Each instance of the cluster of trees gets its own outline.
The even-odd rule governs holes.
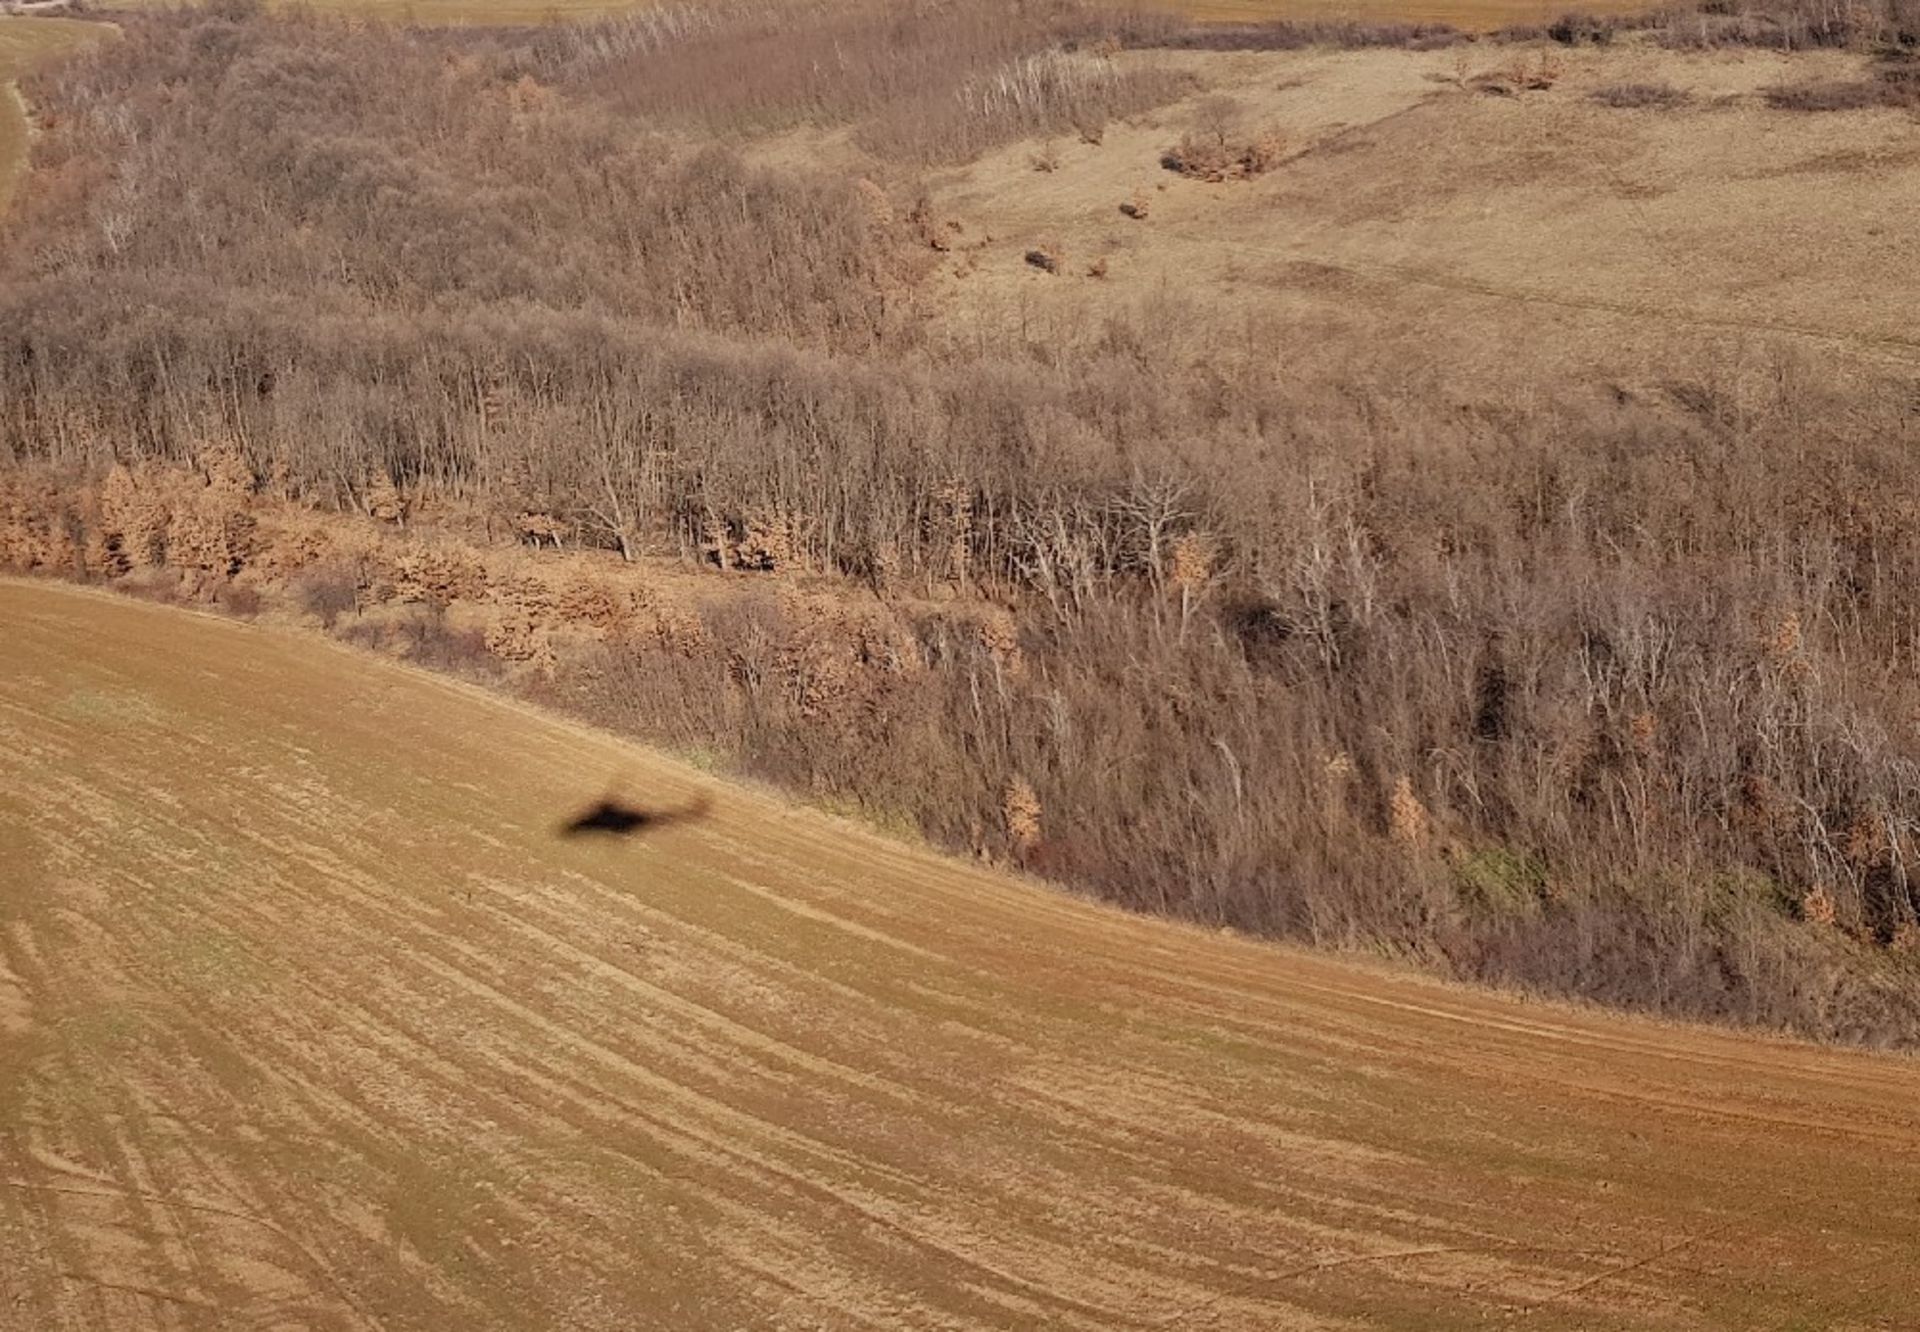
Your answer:
[[[1829,385],[1786,364],[1760,389],[1684,380],[1656,402],[1574,386],[1524,407],[1478,410],[1367,373],[1276,375],[1293,349],[1252,329],[1198,363],[1173,350],[1168,325],[1207,317],[1172,298],[1077,329],[987,330],[964,348],[929,337],[920,310],[927,219],[909,184],[751,166],[688,129],[838,118],[903,161],[936,161],[1035,126],[1027,112],[979,111],[981,82],[1051,59],[1101,61],[1085,14],[1021,6],[1003,30],[966,5],[845,17],[842,36],[913,53],[952,40],[952,68],[838,91],[830,62],[782,55],[752,8],[531,33],[409,33],[215,8],[130,20],[126,38],[37,83],[32,97],[52,124],[0,251],[0,460],[78,477],[233,440],[254,470],[319,506],[361,511],[393,488],[505,532],[533,513],[566,543],[835,576],[912,621],[924,670],[884,673],[826,706],[801,673],[757,669],[800,632],[744,572],[716,581],[700,647],[616,643],[557,667],[565,696],[648,735],[718,747],[767,775],[907,819],[947,844],[984,847],[1108,899],[1209,922],[1409,955],[1459,973],[1670,1012],[1731,1017],[1869,1041],[1920,1036],[1920,600],[1912,380]],[[941,609],[984,598],[1011,610],[1010,644]],[[1115,106],[1173,85],[1113,75]]]

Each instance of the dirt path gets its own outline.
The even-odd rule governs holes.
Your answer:
[[[1920,1064],[1520,1003],[1111,912],[861,833],[607,737],[317,641],[47,585],[0,582],[0,1254],[0,1328],[1486,1328],[1520,1316],[1532,1328],[1912,1328],[1910,1281],[1920,1250]],[[711,815],[624,840],[559,839],[554,827],[618,776],[633,797],[669,809],[711,790]]]

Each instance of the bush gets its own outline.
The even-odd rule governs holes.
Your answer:
[[[1211,23],[1186,25],[1158,17],[1136,16],[1122,28],[1122,39],[1129,47],[1222,51],[1289,51],[1321,46],[1347,49],[1398,48],[1413,50],[1441,49],[1473,40],[1470,35],[1443,23],[1416,23],[1304,22],[1283,20],[1265,23]]]
[[[1546,34],[1550,39],[1563,45],[1608,45],[1623,27],[1633,26],[1631,21],[1610,16],[1604,17],[1580,13],[1570,13],[1556,20],[1547,27]]]
[[[1910,0],[1861,0],[1857,3],[1837,4],[1827,0],[1709,0],[1695,9],[1675,8],[1653,18],[1662,44],[1679,48],[1711,48],[1725,46],[1747,46],[1785,50],[1824,48],[1868,49],[1877,45],[1904,48],[1920,43],[1920,8]]]
[[[1224,133],[1212,134],[1188,133],[1161,157],[1163,168],[1187,177],[1214,183],[1252,178],[1268,172],[1283,159],[1286,139],[1276,131],[1268,131],[1252,138],[1230,138]],[[1127,215],[1138,218],[1145,215],[1135,200],[1135,209]]]
[[[1687,104],[1690,99],[1689,93],[1665,83],[1625,83],[1602,87],[1591,94],[1592,100],[1604,106],[1622,109],[1671,109]]]
[[[1831,112],[1870,109],[1888,105],[1887,91],[1882,85],[1869,81],[1821,81],[1795,85],[1780,85],[1767,88],[1763,94],[1768,105],[1776,109],[1803,112]]]
[[[292,580],[289,588],[294,604],[302,611],[317,618],[325,629],[332,630],[342,615],[358,612],[360,602],[358,577],[351,569],[337,565],[321,565],[301,571]]]
[[[219,587],[214,594],[215,604],[226,613],[242,618],[252,618],[260,612],[263,604],[262,595],[256,587],[245,584],[226,583]]]

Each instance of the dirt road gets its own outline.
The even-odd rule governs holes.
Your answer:
[[[1920,1237],[1920,1064],[1529,1005],[1116,913],[863,833],[598,734],[310,639],[48,585],[0,583],[0,1328],[1484,1328],[1912,1328]],[[555,834],[617,776],[633,800],[671,810],[712,792],[710,814],[617,838]]]

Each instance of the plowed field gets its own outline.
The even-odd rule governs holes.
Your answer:
[[[1486,1328],[1891,1328],[1916,1326],[1911,1294],[1920,1246],[1920,1068],[1911,1062],[1524,1003],[1112,912],[879,837],[530,710],[303,637],[52,586],[0,584],[0,1328]],[[612,784],[636,807],[708,812],[615,835],[557,835]]]

